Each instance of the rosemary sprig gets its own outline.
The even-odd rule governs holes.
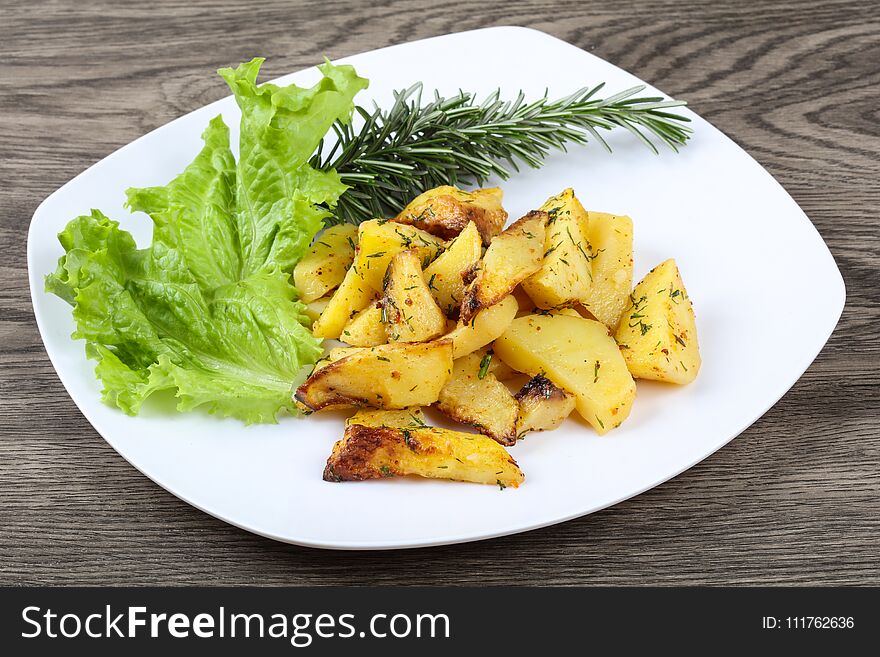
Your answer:
[[[623,127],[657,154],[656,140],[677,151],[691,135],[687,117],[667,111],[687,103],[655,97],[636,97],[645,87],[637,86],[603,99],[594,97],[605,84],[580,90],[563,99],[552,101],[546,96],[528,103],[521,91],[513,101],[502,101],[498,90],[478,104],[473,93],[461,92],[447,99],[437,95],[423,106],[421,82],[407,89],[394,92],[394,103],[389,110],[355,108],[363,123],[357,130],[351,124],[335,123],[336,143],[324,154],[320,145],[310,164],[323,170],[334,168],[351,188],[342,195],[330,223],[346,222],[359,223],[370,218],[395,216],[409,201],[423,191],[439,185],[483,184],[491,175],[505,180],[523,164],[538,169],[552,150],[566,150],[566,143],[585,144],[592,138],[611,150],[598,131]]]

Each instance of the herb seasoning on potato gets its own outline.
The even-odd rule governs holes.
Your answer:
[[[420,194],[395,219],[363,221],[354,237],[349,230],[320,237],[297,272],[297,284],[307,292],[316,337],[337,338],[350,346],[332,349],[296,392],[298,403],[312,412],[331,407],[356,409],[326,464],[324,479],[339,482],[407,475],[517,487],[526,477],[506,451],[531,432],[552,432],[574,411],[601,436],[624,423],[636,399],[636,378],[687,384],[696,377],[700,363],[693,309],[674,260],[667,260],[653,270],[633,289],[633,221],[627,216],[586,210],[572,188],[565,189],[502,231],[505,213],[500,189],[466,192],[447,185]],[[432,407],[473,433],[429,426],[421,407]],[[320,243],[341,245],[334,254]],[[351,239],[351,250],[342,245],[343,235]],[[341,261],[349,262],[348,271],[338,271]]]

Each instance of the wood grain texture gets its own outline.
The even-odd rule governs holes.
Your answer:
[[[82,3],[70,1],[0,4],[0,392],[0,583],[7,584],[849,584],[880,584],[880,347],[877,258],[880,253],[880,4],[861,1],[726,3],[673,0],[601,2],[585,0],[480,1],[376,0],[262,1],[243,11],[241,2]],[[165,493],[122,460],[81,417],[50,366],[35,328],[26,283],[25,238],[30,217],[41,199],[85,168],[134,138],[227,93],[210,71],[259,53],[267,56],[268,77],[311,65],[322,52],[333,58],[452,31],[502,24],[533,26],[578,45],[683,99],[754,155],[800,203],[828,243],[847,281],[848,301],[839,326],[824,351],[796,386],[754,426],[709,459],[656,489],[602,512],[563,525],[483,543],[402,552],[368,553],[325,552],[278,544],[227,526]],[[809,309],[781,309],[792,326],[809,319]]]

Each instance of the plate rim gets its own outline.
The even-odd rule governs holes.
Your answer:
[[[823,247],[835,272],[835,312],[826,315],[827,327],[822,333],[825,337],[791,370],[797,374],[768,397],[769,403],[754,417],[748,420],[727,438],[691,462],[670,474],[632,492],[582,511],[566,513],[510,529],[503,529],[477,534],[453,533],[425,540],[415,539],[394,543],[383,540],[328,541],[312,537],[290,538],[248,526],[200,504],[163,482],[162,478],[146,472],[116,447],[83,403],[72,393],[66,377],[59,368],[47,345],[46,332],[38,309],[38,298],[47,294],[42,285],[46,272],[35,271],[36,225],[43,209],[54,197],[109,158],[134,146],[154,133],[197,112],[218,105],[232,97],[228,95],[175,118],[138,137],[91,164],[51,193],[36,207],[30,221],[26,245],[29,289],[32,309],[44,350],[67,394],[98,435],[120,456],[141,474],[170,494],[202,512],[240,529],[278,542],[310,548],[346,551],[378,551],[423,548],[480,541],[533,531],[593,514],[637,496],[674,478],[710,457],[750,427],[768,412],[799,380],[825,347],[838,324],[846,303],[846,285],[839,267],[827,243],[810,218],[773,175],[747,151],[716,126],[688,108],[687,113],[697,116],[743,153],[771,179],[777,190],[783,194],[801,211],[803,218]],[[387,46],[347,56],[336,61],[342,62],[358,56],[447,38],[451,36],[484,32],[523,31],[563,44],[631,76],[637,77],[614,64],[557,37],[534,28],[510,25],[465,30]],[[273,78],[270,82],[313,68],[309,66]],[[647,82],[642,82],[647,88],[669,96]]]

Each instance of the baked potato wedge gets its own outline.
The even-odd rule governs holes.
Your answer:
[[[474,281],[468,288],[462,301],[460,314],[463,322],[467,323],[479,312],[497,303],[511,293],[524,280],[539,270],[542,264],[545,231],[548,218],[547,212],[532,211],[509,227],[492,241],[479,265]]]
[[[382,300],[376,298],[372,303],[352,317],[343,328],[339,340],[356,347],[370,347],[387,343],[386,329],[383,320]]]
[[[452,343],[449,339],[423,343],[395,343],[366,348],[349,348],[345,356],[331,362],[319,361],[315,369],[295,393],[295,399],[313,411],[340,405],[370,406],[385,409],[401,409],[411,406],[427,406],[437,401],[440,391],[450,377],[452,370]]]
[[[300,294],[300,298],[305,304],[323,296],[340,285],[354,259],[358,228],[350,224],[340,224],[326,228],[317,238],[308,251],[296,265],[293,272],[293,282]]]
[[[312,326],[312,333],[319,338],[337,339],[348,322],[369,305],[375,296],[375,291],[365,283],[353,265],[347,272],[341,284],[329,301],[321,314]]]
[[[540,209],[548,214],[548,219],[545,238],[543,263],[540,270],[522,282],[522,288],[540,309],[548,309],[587,301],[592,283],[591,247],[581,228],[588,225],[587,214],[570,187],[559,194],[547,200]]]
[[[424,279],[419,256],[415,250],[406,250],[394,255],[388,267],[384,285],[384,292],[382,300],[381,320],[384,324],[388,342],[424,342],[443,335],[446,329],[446,318],[438,306]]]
[[[354,261],[321,317],[315,323],[312,330],[315,337],[338,339],[347,321],[369,305],[375,295],[383,293],[383,281],[388,266],[394,254],[413,248],[426,264],[432,260],[444,249],[442,240],[417,228],[384,220],[371,220],[359,224],[357,250]]]
[[[507,214],[502,207],[503,191],[499,188],[478,189],[472,192],[467,192],[452,186],[441,186],[422,193],[410,202],[394,220],[398,222],[410,224],[444,239],[450,239],[460,234],[470,222],[474,223],[481,237],[483,244],[488,245],[492,239],[500,233],[507,219]]]
[[[448,317],[457,316],[466,287],[465,279],[479,261],[482,254],[481,238],[475,223],[470,221],[464,229],[424,271],[424,277],[438,304]]]
[[[425,267],[444,250],[445,245],[443,240],[413,226],[391,221],[377,219],[361,223],[359,227],[358,248],[354,264],[365,283],[377,293],[383,293],[385,272],[395,254],[408,250],[414,250]]]
[[[492,356],[483,351],[477,351],[454,361],[452,375],[441,390],[435,407],[453,420],[475,427],[478,431],[504,445],[515,445],[517,434],[517,420],[519,405],[505,385],[498,380],[495,375],[488,371]]]
[[[316,372],[326,366],[347,356],[357,353],[361,349],[356,347],[336,347],[331,349],[318,360],[313,367],[312,373]],[[294,404],[300,412],[306,415],[311,414],[314,410],[300,401],[294,393],[293,399]],[[345,406],[348,404],[339,404],[339,406]]]
[[[635,384],[617,345],[604,325],[596,321],[564,314],[529,315],[515,319],[504,333],[493,344],[494,353],[516,370],[533,375],[542,374],[556,385],[574,395],[578,412],[600,435],[620,425],[630,412],[636,391]]]
[[[582,304],[595,318],[603,323],[612,331],[616,329],[624,309],[628,302],[633,280],[633,225],[630,217],[590,211],[588,215],[587,239],[592,248],[592,284],[588,297]]]
[[[616,338],[628,367],[634,377],[686,385],[695,379],[701,364],[695,319],[693,308],[674,259],[669,259],[652,269],[635,288],[616,333]]]
[[[501,445],[484,436],[431,427],[398,428],[387,426],[366,426],[350,422],[345,429],[343,438],[334,445],[323,474],[324,480],[332,482],[353,481],[412,475],[424,477],[497,485],[502,488],[519,486],[524,481],[524,475],[514,460]]]
[[[571,394],[555,385],[542,374],[538,374],[528,381],[515,396],[519,406],[517,424],[518,438],[531,431],[542,431],[556,429],[575,408],[575,397]]]
[[[455,328],[444,337],[452,341],[454,358],[458,359],[489,344],[504,332],[516,316],[518,306],[516,300],[511,294],[496,304],[483,310],[472,318],[470,322],[466,323],[460,321]]]

